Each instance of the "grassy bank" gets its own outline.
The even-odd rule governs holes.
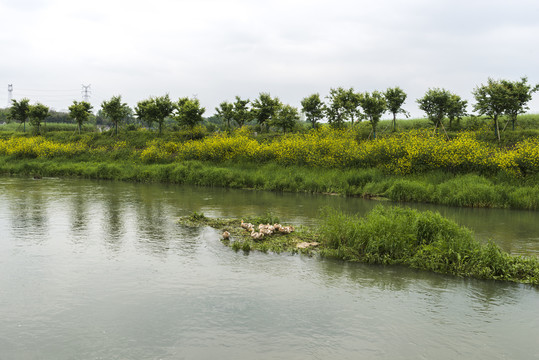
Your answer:
[[[54,139],[42,137],[12,137],[0,139],[0,154],[20,158],[43,158],[50,159],[60,157],[87,159],[119,159],[150,164],[180,162],[188,160],[210,161],[219,164],[226,161],[259,163],[276,163],[283,166],[296,165],[315,168],[338,169],[376,168],[391,174],[419,174],[434,170],[441,170],[458,174],[474,172],[491,175],[506,173],[516,177],[539,174],[539,137],[528,137],[508,147],[481,140],[482,132],[463,132],[448,140],[444,135],[434,135],[428,131],[409,131],[374,140],[357,140],[357,129],[342,131],[326,128],[302,134],[292,134],[266,141],[244,129],[231,134],[217,134],[193,140],[160,138],[149,140],[147,132],[135,132],[128,140],[114,139],[93,134],[81,136],[65,141],[58,136]]]
[[[147,131],[136,131],[116,137],[96,133],[76,135],[59,132],[44,137],[14,136],[0,137],[0,172],[7,174],[19,174],[37,176],[78,176],[87,178],[171,183],[312,193],[336,193],[349,196],[382,197],[395,201],[425,202],[456,206],[513,208],[535,210],[539,208],[539,136],[525,137],[509,146],[484,140],[485,131],[462,132],[449,137],[428,131],[414,130],[394,134],[374,140],[363,140],[358,138],[361,126],[345,130],[322,129],[300,134],[293,134],[271,138],[256,136],[245,127],[231,134],[224,133],[207,136],[201,129],[186,133],[179,132],[161,137]]]
[[[402,202],[421,202],[470,207],[494,207],[535,210],[539,208],[539,182],[537,176],[515,179],[507,175],[490,176],[475,174],[454,174],[439,170],[427,172],[420,175],[390,175],[379,169],[325,169],[294,165],[284,166],[274,163],[259,164],[246,162],[241,163],[229,161],[218,165],[212,162],[192,161],[175,162],[167,164],[147,164],[138,162],[117,160],[98,161],[94,160],[82,161],[63,158],[45,159],[17,159],[0,155],[0,173],[8,175],[75,177],[143,182],[155,182],[293,192],[322,193],[334,193],[348,196],[379,197]]]
[[[428,211],[421,212],[414,209],[378,206],[364,217],[351,216],[332,210],[326,210],[319,229],[298,227],[294,233],[272,235],[259,240],[254,240],[245,229],[241,228],[239,219],[209,219],[200,214],[180,219],[180,223],[192,226],[211,226],[222,231],[228,231],[231,235],[231,239],[223,239],[224,244],[236,250],[242,250],[247,252],[252,250],[280,252],[284,251],[314,253],[347,261],[363,262],[371,264],[400,265],[440,273],[468,277],[518,282],[539,285],[539,260],[535,258],[528,258],[506,254],[494,243],[482,244],[475,239],[470,231],[443,217],[439,214]],[[261,219],[245,219],[254,224],[274,223],[276,219]],[[305,249],[299,248],[306,243],[314,245]]]

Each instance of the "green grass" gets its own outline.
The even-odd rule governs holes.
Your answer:
[[[378,206],[364,217],[346,215],[334,210],[326,210],[323,224],[320,230],[320,237],[322,244],[321,253],[326,256],[335,257],[344,260],[378,264],[402,265],[419,269],[460,276],[510,281],[539,285],[539,259],[512,256],[502,251],[498,246],[491,242],[485,245],[475,240],[471,231],[442,216],[438,213],[427,211],[422,212],[407,208]]]
[[[282,166],[272,163],[263,164],[243,163],[226,163],[218,164],[196,161],[177,162],[166,164],[144,164],[123,159],[100,161],[96,159],[74,160],[65,158],[51,159],[16,159],[0,155],[0,173],[11,175],[74,177],[143,182],[152,182],[186,184],[215,187],[242,188],[289,192],[325,193],[372,198],[386,198],[393,201],[404,202],[422,202],[465,207],[492,207],[535,210],[539,209],[539,179],[535,177],[519,179],[506,178],[502,175],[492,177],[476,174],[457,175],[441,171],[433,171],[418,175],[399,176],[387,174],[377,169],[349,169],[345,170],[313,168],[298,166]]]

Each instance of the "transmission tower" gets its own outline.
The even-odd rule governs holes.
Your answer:
[[[8,103],[8,107],[10,107],[12,102],[13,86],[12,84],[8,84],[8,97],[7,101]]]
[[[87,85],[82,85],[82,89],[81,93],[83,94],[83,99],[85,102],[89,102],[90,95],[91,93],[91,89],[90,91],[91,84]]]

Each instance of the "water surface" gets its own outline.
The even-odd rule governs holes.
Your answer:
[[[210,228],[191,229],[176,225],[176,218],[200,210],[208,216],[238,217],[270,211],[286,222],[316,225],[320,206],[332,206],[351,213],[364,213],[378,203],[360,199],[177,186],[88,181],[80,180],[0,178],[0,359],[359,359],[455,359],[539,359],[539,290],[530,286],[498,282],[463,279],[396,267],[368,266],[298,256],[235,252],[219,243],[219,232]],[[437,210],[474,230],[481,239],[491,238],[512,253],[536,256],[539,252],[539,216],[536,212],[441,207],[413,205]]]

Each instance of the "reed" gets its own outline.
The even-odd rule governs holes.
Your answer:
[[[344,260],[377,264],[400,265],[447,274],[534,284],[539,285],[539,260],[535,258],[528,258],[511,255],[502,251],[498,246],[491,242],[483,244],[475,240],[471,231],[442,216],[438,213],[427,211],[422,212],[409,208],[377,206],[364,217],[348,215],[330,209],[325,211],[322,225],[320,229],[320,238],[323,246],[321,253],[325,256],[335,257]]]

